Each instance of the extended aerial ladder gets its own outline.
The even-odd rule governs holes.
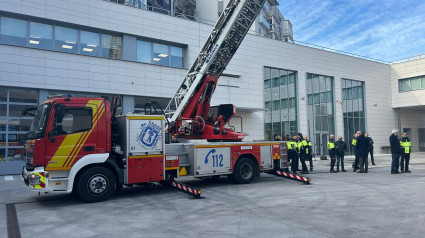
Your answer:
[[[231,0],[226,8],[221,15],[201,51],[174,96],[166,107],[165,114],[169,122],[169,132],[177,136],[189,139],[206,139],[209,141],[241,141],[246,134],[242,132],[237,132],[224,126],[236,113],[235,106],[231,104],[221,105],[210,111],[210,101],[217,85],[217,81],[235,53],[264,4],[266,0]]]

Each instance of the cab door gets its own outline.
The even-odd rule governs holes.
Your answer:
[[[98,127],[97,123],[100,117],[102,112],[98,111],[101,105],[89,101],[88,103],[55,104],[50,117],[47,133],[46,148],[46,170],[70,170],[73,164],[74,164],[83,156],[94,153],[98,153],[97,143],[98,139]]]

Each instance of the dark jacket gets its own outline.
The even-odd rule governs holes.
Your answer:
[[[340,156],[344,156],[345,151],[347,150],[347,146],[345,142],[343,141],[339,141],[339,140],[335,142],[336,150],[336,154]]]
[[[372,138],[371,137],[367,137],[367,138],[369,141],[369,150],[373,150],[374,148],[373,143],[374,145],[374,142]]]
[[[356,150],[356,155],[359,157],[367,158],[369,150],[369,141],[363,134],[357,137]]]
[[[401,149],[400,143],[398,137],[393,134],[391,134],[391,136],[389,138],[391,149],[391,153],[394,154],[399,154]]]

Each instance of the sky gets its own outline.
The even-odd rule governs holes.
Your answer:
[[[284,17],[292,22],[293,28],[294,40],[317,45],[389,62],[419,55],[425,54],[425,0],[278,0],[280,9]]]

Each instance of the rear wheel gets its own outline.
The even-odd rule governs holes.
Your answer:
[[[234,168],[232,179],[235,182],[241,184],[246,184],[251,183],[255,176],[255,172],[256,166],[254,162],[251,159],[247,158],[242,158],[237,161],[237,162]]]
[[[92,167],[83,172],[79,178],[77,191],[82,200],[86,202],[98,202],[106,200],[112,196],[116,188],[116,182],[114,174],[110,170],[106,168],[100,167]]]

